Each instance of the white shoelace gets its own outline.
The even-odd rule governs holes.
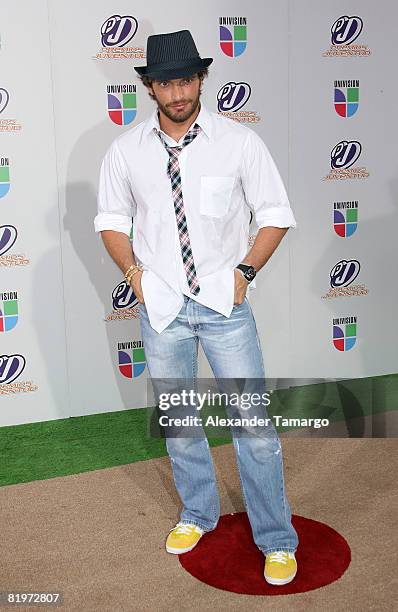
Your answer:
[[[198,532],[202,533],[202,531],[199,527],[195,525],[183,524],[179,524],[176,529],[175,532],[176,534],[180,534],[189,535],[191,532],[193,527],[195,531],[200,531]]]
[[[267,556],[269,557],[269,561],[272,562],[277,562],[286,564],[288,560],[289,556],[287,552],[283,551],[274,551],[276,552],[269,553]]]

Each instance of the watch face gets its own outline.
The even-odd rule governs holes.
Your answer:
[[[236,267],[241,270],[241,271],[248,282],[252,281],[256,275],[256,271],[254,267],[252,266],[242,264]]]
[[[256,275],[255,269],[251,267],[251,268],[246,271],[245,275],[248,280],[253,280]]]

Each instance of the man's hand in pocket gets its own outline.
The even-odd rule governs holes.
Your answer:
[[[244,301],[249,283],[242,275],[239,270],[235,269],[234,272],[235,277],[234,298],[234,305],[239,305]]]
[[[130,280],[130,285],[139,303],[144,304],[144,297],[142,292],[141,279],[143,272],[144,271],[139,271],[132,275],[132,276]]]

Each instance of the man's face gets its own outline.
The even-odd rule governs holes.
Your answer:
[[[201,92],[200,88],[201,82],[196,73],[195,75],[177,79],[158,81],[153,81],[150,87],[160,110],[171,120],[177,123],[182,123],[189,119],[194,113],[198,107]]]

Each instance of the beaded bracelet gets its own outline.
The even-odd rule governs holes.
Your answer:
[[[124,275],[126,280],[127,280],[128,284],[130,284],[131,278],[134,274],[144,269],[139,266],[134,264],[127,269]]]

